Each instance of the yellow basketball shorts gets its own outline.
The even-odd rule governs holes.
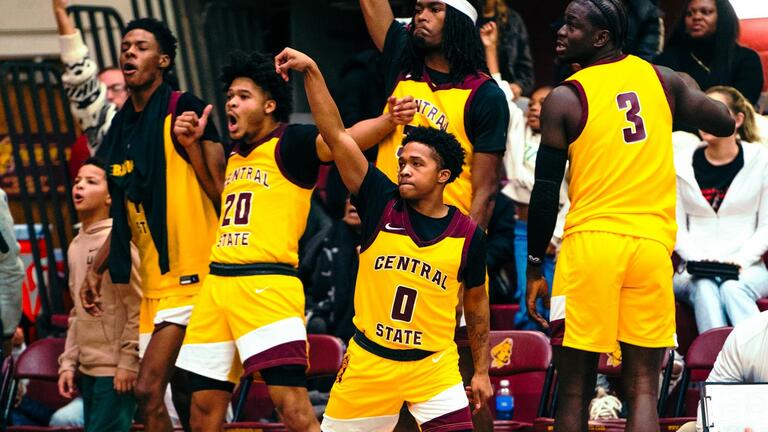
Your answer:
[[[298,365],[307,366],[307,340],[304,316],[304,293],[301,281],[294,276],[278,275],[220,276],[210,274],[206,277],[193,313],[176,363],[178,367],[215,380],[237,382],[243,369],[249,374],[272,367],[288,365]]]
[[[321,427],[323,432],[382,431],[392,431],[398,420],[400,409],[405,401],[423,431],[441,431],[472,430],[472,425],[468,399],[464,390],[458,366],[458,353],[455,345],[419,361],[396,361],[383,358],[367,351],[351,340],[342,365],[332,389]]]
[[[587,231],[570,234],[564,239],[555,272],[550,311],[550,325],[552,332],[552,344],[593,352],[618,353],[618,342],[649,348],[671,347],[676,345],[674,297],[672,285],[673,271],[669,252],[662,243],[654,240],[605,232]]]
[[[192,295],[183,295],[154,298],[143,297],[140,307],[139,330],[139,354],[142,358],[154,331],[166,324],[173,324],[185,327],[189,324],[191,314],[197,298],[197,294]]]

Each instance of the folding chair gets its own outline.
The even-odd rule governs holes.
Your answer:
[[[5,431],[10,408],[14,399],[11,394],[13,377],[14,361],[13,356],[9,354],[3,361],[0,373],[0,430]]]
[[[512,330],[514,327],[514,318],[520,307],[518,304],[494,304],[490,306],[490,325],[492,331],[501,330]]]
[[[549,388],[553,370],[551,366],[552,355],[549,339],[543,333],[535,331],[511,330],[491,331],[489,336],[490,348],[490,365],[489,372],[493,386],[498,386],[500,381],[504,379],[510,381],[510,389],[514,399],[514,406],[513,421],[497,420],[494,425],[495,430],[502,431],[518,430],[531,427],[533,421],[539,414],[541,400],[545,398],[542,391]],[[495,405],[492,398],[489,402],[495,417]],[[511,351],[507,350],[511,340]]]
[[[345,350],[345,346],[339,338],[330,335],[308,334],[309,350],[309,368],[307,372],[308,379],[335,375],[341,366]],[[281,431],[285,430],[283,425],[279,423],[251,422],[239,422],[245,412],[253,402],[261,402],[269,408],[270,414],[274,408],[271,404],[265,385],[260,383],[253,387],[253,376],[247,376],[242,379],[236,401],[233,422],[225,425],[225,430],[233,430],[255,428],[263,429],[265,431]],[[261,395],[254,401],[248,396]]]
[[[23,351],[16,362],[10,393],[12,399],[16,392],[19,380],[28,379],[27,396],[53,409],[58,409],[71,401],[59,395],[57,384],[58,378],[58,357],[64,352],[65,338],[46,338],[34,342]],[[13,432],[43,430],[47,431],[60,430],[75,431],[79,428],[39,428],[24,426],[9,426],[6,430]]]
[[[679,391],[677,402],[675,408],[675,417],[680,417],[686,414],[690,417],[696,417],[696,400],[698,400],[698,392],[689,393],[689,384],[693,382],[702,382],[706,380],[715,363],[716,359],[733,327],[722,327],[708,330],[697,337],[691,345],[685,358],[686,364],[678,387]]]

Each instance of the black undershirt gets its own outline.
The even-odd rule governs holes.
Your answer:
[[[737,143],[739,150],[737,156],[729,163],[722,165],[713,165],[706,159],[704,146],[694,151],[693,162],[694,175],[702,193],[705,198],[717,213],[733,180],[744,165],[743,149],[741,143]]]
[[[356,196],[352,196],[352,203],[356,208],[361,219],[361,243],[365,244],[375,235],[381,217],[388,202],[394,198],[399,198],[398,187],[379,170],[370,164],[368,171]],[[485,232],[478,226],[471,240],[468,252],[466,264],[461,278],[466,288],[473,288],[484,284],[486,276]],[[420,213],[404,203],[415,234],[423,241],[430,241],[441,235],[447,228],[457,209],[450,205],[448,215],[441,218],[433,218]]]

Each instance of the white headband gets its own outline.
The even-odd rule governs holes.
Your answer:
[[[440,0],[445,4],[450,6],[456,9],[470,18],[474,25],[477,21],[478,15],[477,11],[468,0]]]

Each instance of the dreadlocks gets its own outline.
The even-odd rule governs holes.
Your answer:
[[[440,50],[448,62],[449,66],[449,77],[452,82],[457,83],[461,81],[468,75],[474,75],[480,72],[488,73],[483,47],[480,39],[478,30],[468,17],[450,6],[446,5],[446,14]],[[408,30],[410,37],[403,57],[404,72],[420,76],[424,67],[424,51],[415,45],[413,33],[416,27],[412,24]]]

